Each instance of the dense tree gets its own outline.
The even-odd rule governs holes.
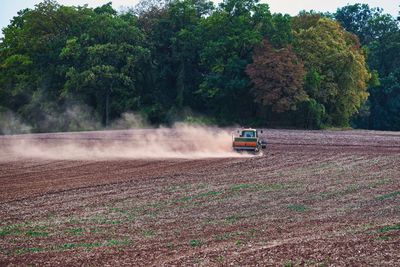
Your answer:
[[[370,66],[378,71],[380,79],[379,78],[379,83],[375,83],[376,86],[372,86],[369,90],[371,96],[368,103],[369,105],[365,107],[369,112],[363,114],[355,119],[354,124],[364,128],[384,130],[399,130],[400,121],[399,120],[398,114],[400,114],[400,93],[399,89],[400,57],[396,55],[400,55],[400,29],[395,33],[391,33],[382,38],[380,42],[375,42],[369,45],[369,51],[370,49],[369,58]]]
[[[18,16],[13,19],[10,25],[3,30],[4,36],[3,40],[0,45],[0,63],[2,67],[0,82],[2,82],[0,86],[6,90],[7,94],[12,96],[6,107],[17,112],[25,119],[35,124],[34,127],[41,128],[40,123],[45,120],[46,115],[59,109],[63,103],[59,102],[59,90],[64,86],[62,82],[63,78],[60,72],[59,52],[65,43],[67,35],[77,30],[72,24],[74,21],[79,20],[78,12],[72,8],[60,6],[56,2],[50,1],[44,1],[36,6],[33,10],[26,9],[18,13]]]
[[[1,46],[2,72],[1,85],[8,87],[7,94],[20,95],[14,99],[19,102],[9,107],[14,110],[18,110],[26,119],[38,122],[37,129],[43,127],[40,122],[45,121],[48,114],[61,112],[65,109],[66,101],[80,100],[96,109],[103,119],[104,124],[108,124],[110,111],[114,110],[114,118],[125,110],[137,107],[134,102],[139,96],[133,92],[134,84],[137,77],[136,65],[146,53],[146,49],[140,46],[144,37],[135,25],[136,19],[132,16],[118,16],[109,4],[93,9],[82,7],[69,7],[61,6],[52,1],[46,1],[37,5],[35,9],[22,11],[4,31],[5,36]],[[114,102],[110,100],[113,95],[117,95],[118,101]],[[44,125],[48,127],[59,127],[56,125]],[[16,88],[21,88],[21,93],[16,92]]]
[[[276,20],[270,12],[268,6],[257,1],[243,0],[225,0],[211,16],[201,22],[200,26],[202,39],[202,48],[200,58],[204,78],[199,91],[201,96],[207,103],[206,107],[218,117],[228,122],[238,122],[242,119],[254,118],[257,108],[254,104],[254,97],[251,91],[251,83],[245,72],[245,68],[252,60],[252,53],[254,46],[259,45],[264,37],[271,37],[275,44],[285,44],[291,37],[289,19],[278,14]]]
[[[268,40],[264,40],[262,46],[254,50],[253,57],[253,63],[247,66],[246,71],[255,87],[255,100],[265,106],[271,106],[273,111],[278,112],[282,112],[290,110],[296,110],[297,105],[307,99],[307,95],[303,89],[303,80],[305,71],[302,63],[292,51],[290,47],[286,47],[278,50],[274,49]]]
[[[303,15],[294,19],[295,40],[294,44],[295,50],[304,63],[308,71],[305,88],[309,96],[314,99],[319,103],[324,105],[326,111],[325,116],[326,121],[328,125],[344,126],[348,125],[350,117],[358,111],[364,101],[366,101],[368,96],[366,89],[371,76],[367,69],[365,58],[357,39],[354,35],[344,31],[338,23],[331,20],[314,15]]]
[[[311,128],[348,125],[350,117],[360,112],[353,125],[378,129],[397,129],[399,108],[399,71],[400,37],[398,21],[378,9],[371,9],[366,5],[347,6],[332,14],[320,14],[313,12],[302,12],[298,17],[271,13],[267,4],[262,4],[257,0],[225,0],[216,7],[210,0],[142,0],[136,8],[118,12],[109,3],[95,8],[63,6],[52,0],[46,0],[31,9],[22,10],[3,31],[4,36],[0,41],[0,112],[1,118],[15,118],[23,124],[29,121],[35,131],[79,129],[88,128],[65,116],[56,116],[55,114],[84,113],[86,117],[96,117],[105,127],[128,111],[140,112],[154,124],[169,123],[193,113],[203,114],[220,124],[240,123]],[[371,98],[363,105],[368,95],[365,89],[368,83]],[[368,71],[365,60],[366,54],[369,67]],[[86,106],[71,109],[75,105]]]
[[[79,96],[84,98],[86,103],[90,103],[102,116],[104,125],[109,125],[110,113],[115,117],[125,111],[138,109],[140,105],[140,93],[136,88],[136,82],[141,74],[138,68],[142,62],[144,62],[149,55],[149,51],[143,47],[144,41],[144,36],[136,26],[136,19],[132,16],[117,17],[113,11],[103,6],[102,9],[95,9],[94,12],[99,14],[90,18],[87,22],[98,27],[90,27],[78,37],[73,37],[67,40],[65,46],[60,53],[60,58],[63,60],[66,80],[63,92],[63,96]]]
[[[168,122],[177,119],[182,110],[188,107],[197,108],[199,103],[195,98],[195,92],[199,85],[201,77],[199,70],[199,51],[200,49],[198,40],[202,37],[197,34],[197,28],[199,21],[213,9],[212,2],[201,0],[186,0],[182,1],[175,1],[161,8],[156,6],[149,8],[147,12],[141,13],[138,19],[140,27],[147,34],[148,40],[148,45],[151,50],[151,60],[147,70],[150,75],[147,80],[147,86],[153,88],[153,94],[147,98],[149,105],[148,113],[150,120],[158,122]]]
[[[358,35],[361,41],[368,53],[367,61],[370,69],[375,70],[380,79],[370,84],[369,92],[370,96],[369,100],[363,108],[363,112],[354,118],[353,122],[355,126],[366,128],[386,130],[390,129],[394,130],[399,128],[395,123],[397,120],[397,115],[400,111],[399,106],[396,87],[400,61],[400,31],[398,21],[388,14],[384,14],[382,9],[376,8],[371,8],[367,5],[354,4],[338,9],[334,16],[343,26],[345,29]]]
[[[370,112],[368,120],[369,126],[373,126],[373,129],[385,130],[389,130],[400,131],[400,68],[397,68],[396,70],[386,77],[381,79],[379,87],[372,88],[370,89],[371,95],[370,101],[371,101],[370,107]]]
[[[385,35],[390,32],[396,31],[397,26],[392,17],[387,14],[383,14],[383,9],[379,8],[371,8],[366,4],[355,4],[353,5],[348,5],[342,8],[339,8],[334,15],[334,17],[346,30],[355,34],[359,37],[361,43],[365,45],[379,39]]]

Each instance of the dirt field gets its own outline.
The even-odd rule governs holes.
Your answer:
[[[0,137],[0,266],[15,266],[26,265],[49,266],[63,265],[110,266],[136,265],[215,266],[223,265],[248,266],[400,266],[400,133],[356,131],[336,132],[265,130],[269,149],[261,156],[238,155],[225,150],[230,141],[229,134],[219,136],[224,140],[224,146],[218,149],[213,145],[205,151],[200,151],[193,143],[183,140],[183,147],[177,143],[176,132],[163,135],[163,140],[175,144],[157,151],[157,144],[148,151],[141,144],[140,137],[133,140],[132,136],[142,136],[156,130],[134,130],[97,133],[63,134]],[[205,146],[211,142],[207,137],[198,141]],[[85,150],[98,151],[81,156]],[[192,150],[181,152],[188,145]],[[18,142],[18,149],[12,146]]]

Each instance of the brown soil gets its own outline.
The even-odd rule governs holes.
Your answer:
[[[124,142],[127,132],[66,134],[2,137],[0,141],[3,150],[0,154],[0,266],[18,266],[22,265],[51,266],[59,265],[68,266],[123,266],[142,265],[191,266],[195,265],[212,266],[226,265],[243,266],[322,266],[400,266],[400,134],[362,131],[309,131],[265,130],[269,148],[262,156],[226,157],[188,159],[182,158],[152,159],[55,160],[24,157],[9,152],[11,140],[32,138],[37,144],[62,141],[71,138],[98,144],[114,139]]]

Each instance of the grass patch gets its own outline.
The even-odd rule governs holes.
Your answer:
[[[156,232],[153,230],[144,230],[142,233],[144,237],[148,238],[156,236]]]
[[[128,239],[119,240],[115,239],[112,239],[101,242],[77,243],[67,243],[60,245],[54,246],[47,248],[39,248],[35,247],[31,248],[23,248],[16,251],[15,254],[19,255],[21,254],[32,253],[36,253],[46,251],[60,251],[77,249],[82,248],[89,250],[99,247],[121,247],[131,245],[132,241]]]
[[[118,225],[122,223],[121,221],[106,221],[105,224],[116,225]]]
[[[291,261],[287,261],[289,262],[285,262],[283,266],[286,267],[293,267],[294,265],[295,264]]]
[[[8,235],[11,235],[12,234],[12,230],[11,232],[9,228],[8,230],[5,226],[5,228],[1,228],[0,231],[0,237],[4,237]]]
[[[235,223],[241,219],[241,217],[234,215],[233,216],[227,217],[225,220],[226,222],[230,224],[234,224]]]
[[[101,242],[94,242],[92,243],[67,243],[60,246],[59,248],[63,250],[69,250],[78,248],[82,248],[91,249],[97,247],[99,247],[103,245]]]
[[[46,237],[50,234],[47,232],[42,232],[31,230],[30,230],[26,232],[26,236],[31,237]]]
[[[384,233],[392,231],[400,231],[400,224],[395,224],[397,225],[390,226],[386,226],[381,228],[377,230],[380,233]]]
[[[386,179],[381,179],[375,182],[369,184],[370,189],[371,188],[375,188],[379,186],[384,185],[391,183],[393,183],[393,180],[388,178],[384,178]]]
[[[245,190],[249,189],[252,189],[258,191],[264,191],[268,192],[275,191],[279,191],[284,189],[288,187],[287,185],[280,183],[274,183],[270,184],[240,184],[234,185],[229,188],[229,191],[234,191],[232,192]]]
[[[177,202],[189,202],[198,199],[203,198],[214,197],[219,195],[223,193],[222,192],[216,191],[208,191],[210,192],[203,193],[196,195],[183,197],[178,199]]]
[[[194,197],[192,196],[185,196],[187,197],[183,197],[177,200],[177,202],[187,202],[192,201]]]
[[[369,186],[361,185],[355,184],[357,185],[350,185],[346,187],[346,189],[340,194],[349,194],[357,191],[368,187]]]
[[[236,193],[241,192],[246,190],[259,191],[269,192],[274,191],[278,191],[287,188],[288,186],[284,184],[278,183],[274,183],[272,184],[236,184],[229,186],[231,187],[226,188],[221,191],[211,191],[194,195],[190,195],[182,197],[174,201],[176,203],[182,203],[195,201],[199,199],[212,198],[225,194],[225,196],[220,199],[216,199],[216,201],[220,201],[222,199],[230,198],[233,196],[228,193]],[[196,204],[200,204],[198,201]],[[237,194],[232,194],[235,195]]]
[[[393,198],[397,196],[400,196],[400,191],[395,191],[397,192],[393,192],[388,194],[382,195],[377,197],[377,199],[382,201],[388,199]]]
[[[288,209],[292,211],[299,212],[305,212],[309,211],[309,208],[306,206],[298,204],[295,204],[287,206]]]
[[[189,243],[190,246],[193,247],[200,247],[202,244],[203,243],[199,240],[190,240]]]
[[[121,240],[112,239],[107,241],[105,246],[115,247],[116,246],[120,247],[121,246],[127,246],[131,244],[132,243],[131,240],[127,239]]]
[[[79,236],[83,235],[83,229],[81,228],[71,228],[73,229],[69,229],[65,230],[65,232],[72,235]]]
[[[45,250],[44,248],[40,248],[35,247],[31,248],[26,248],[20,249],[15,252],[15,254],[19,255],[29,253],[37,253],[41,252]]]
[[[69,250],[79,248],[84,248],[89,250],[93,248],[100,247],[116,247],[127,246],[131,244],[131,240],[127,239],[119,240],[113,239],[112,239],[102,242],[81,243],[70,243],[64,244],[56,248],[63,250]]]
[[[27,223],[21,223],[23,224],[18,224],[10,225],[2,227],[0,227],[0,237],[4,237],[10,235],[18,235],[23,234],[23,230],[22,232],[21,228],[27,225]]]
[[[165,203],[163,202],[159,202],[157,203],[149,204],[149,206],[148,204],[149,208],[156,209],[162,209],[165,205]]]
[[[238,185],[234,185],[229,188],[230,191],[239,191],[251,188],[254,185],[248,184],[236,184]]]

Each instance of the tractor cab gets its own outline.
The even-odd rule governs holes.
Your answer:
[[[244,130],[240,132],[240,137],[249,138],[257,138],[258,136],[258,132],[256,130],[248,129],[249,130]]]
[[[266,143],[260,136],[263,132],[264,131],[259,131],[255,129],[249,129],[251,128],[247,129],[238,130],[237,133],[236,137],[233,136],[233,142],[232,146],[235,151],[241,151],[260,152],[261,150],[266,148]]]

